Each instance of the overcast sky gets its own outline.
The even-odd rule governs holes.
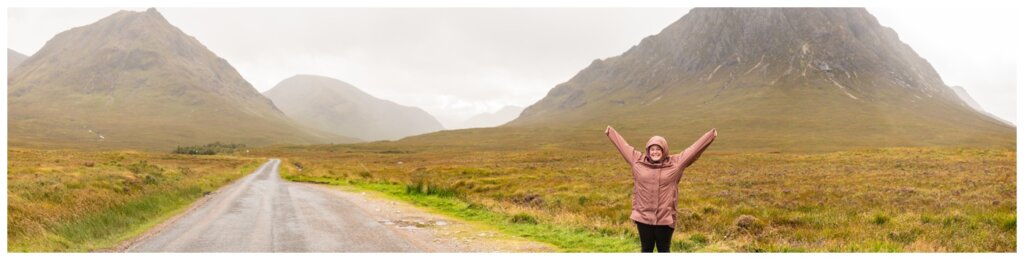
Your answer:
[[[345,81],[374,96],[425,109],[448,126],[476,114],[495,111],[507,105],[528,106],[541,98],[554,86],[567,80],[595,59],[619,55],[645,37],[656,33],[688,12],[688,8],[540,9],[435,9],[259,8],[230,9],[192,8],[157,8],[169,21],[228,61],[262,93],[282,80],[296,74],[317,74]],[[894,28],[903,40],[935,67],[947,84],[963,86],[985,110],[1016,124],[1016,13],[1010,9],[869,9],[883,25]],[[94,22],[119,10],[114,8],[63,9],[42,8],[9,8],[8,13],[8,48],[31,55],[59,32]],[[145,8],[123,8],[140,11]]]

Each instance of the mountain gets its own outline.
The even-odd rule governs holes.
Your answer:
[[[7,66],[8,74],[10,74],[13,69],[20,65],[22,62],[28,58],[29,57],[23,54],[22,54],[8,48],[7,53]]]
[[[998,120],[1003,123],[1011,126],[1013,125],[1011,122],[1004,120],[988,112],[977,103],[962,86],[953,86],[951,87],[960,99],[964,102],[970,107],[976,111],[992,118]]]
[[[978,111],[985,111],[967,92],[963,87],[957,86],[952,86],[952,88],[958,97],[970,107]]]
[[[341,135],[350,136],[366,140],[394,140],[408,136],[443,130],[442,125],[432,116],[421,109],[403,105],[374,97],[345,82],[333,78],[311,75],[297,75],[282,81],[263,94],[287,115],[304,124]]]
[[[509,122],[519,116],[524,108],[517,106],[506,106],[495,112],[479,114],[469,118],[457,125],[457,128],[468,128],[491,127],[499,126]]]
[[[9,145],[54,147],[168,149],[181,145],[203,144],[215,141],[256,145],[279,143],[306,144],[336,142],[352,142],[358,140],[303,127],[286,116],[256,90],[225,60],[215,55],[197,40],[169,23],[159,12],[152,8],[143,12],[121,11],[88,25],[61,32],[48,41],[39,51],[16,68],[8,78]]]
[[[641,144],[651,135],[661,135],[684,143],[715,127],[720,134],[714,149],[775,151],[784,150],[819,151],[894,146],[1015,146],[1015,128],[974,111],[947,86],[930,64],[899,39],[895,31],[882,25],[863,8],[695,8],[657,34],[647,37],[619,56],[596,60],[567,81],[556,86],[541,100],[525,109],[518,118],[496,130],[455,132],[447,131],[410,140],[414,143],[436,144],[472,138],[489,139],[513,139],[508,143],[529,142],[538,147],[544,142],[565,143],[565,147],[587,147],[606,148],[607,142],[602,135],[605,124],[614,126],[632,142]]]

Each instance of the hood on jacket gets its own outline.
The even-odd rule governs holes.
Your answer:
[[[662,150],[663,155],[661,161],[655,164],[663,164],[669,161],[668,155],[669,153],[667,140],[660,136],[654,136],[649,139],[646,145],[644,150],[645,162],[650,162],[649,152],[650,146],[658,145]]]

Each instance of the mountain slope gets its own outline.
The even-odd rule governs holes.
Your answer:
[[[975,101],[964,88],[960,86],[953,86],[951,87],[960,99],[964,102],[970,107],[976,111],[997,120],[1007,125],[1012,126],[1014,125],[1010,122],[1002,119],[988,112]]]
[[[506,106],[495,112],[479,114],[469,118],[458,125],[458,128],[467,128],[490,127],[500,126],[501,125],[507,123],[516,118],[520,115],[524,108],[516,106]]]
[[[273,103],[261,95],[225,60],[217,56],[195,39],[169,23],[154,8],[143,12],[121,11],[89,25],[74,28],[56,35],[44,47],[14,70],[8,79],[9,143],[14,145],[57,147],[169,149],[177,145],[201,144],[215,141],[250,144],[351,142],[356,140],[306,128],[292,121],[274,107]]]
[[[23,54],[22,54],[10,49],[7,49],[7,70],[10,75],[11,71],[18,66],[28,58],[29,57]]]
[[[390,140],[399,139],[403,137],[442,130],[442,126],[433,116],[418,108],[400,105],[390,101],[379,99],[363,92],[357,88],[339,80],[326,77],[310,75],[297,75],[284,80],[263,94],[269,98],[287,115],[304,124],[341,135],[350,136],[366,140]]]
[[[716,141],[716,149],[769,150],[832,150],[861,147],[910,146],[1012,146],[1015,142],[1015,129],[974,111],[945,84],[929,63],[900,41],[895,31],[880,24],[863,8],[696,8],[657,34],[646,38],[620,56],[597,60],[566,82],[555,87],[541,100],[525,109],[520,117],[497,130],[487,131],[445,132],[412,140],[421,143],[439,143],[459,135],[490,139],[512,138],[516,142],[571,142],[573,146],[607,146],[601,134],[605,125],[614,125],[632,142],[643,143],[650,135],[664,135],[670,140],[689,141],[710,128],[717,127],[721,138]],[[531,132],[538,133],[532,138],[518,137]]]

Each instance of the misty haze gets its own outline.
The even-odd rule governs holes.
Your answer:
[[[14,252],[889,252],[1016,252],[1016,37],[1012,12],[998,9],[949,10],[862,8],[396,8],[8,8],[7,101],[8,250]]]

